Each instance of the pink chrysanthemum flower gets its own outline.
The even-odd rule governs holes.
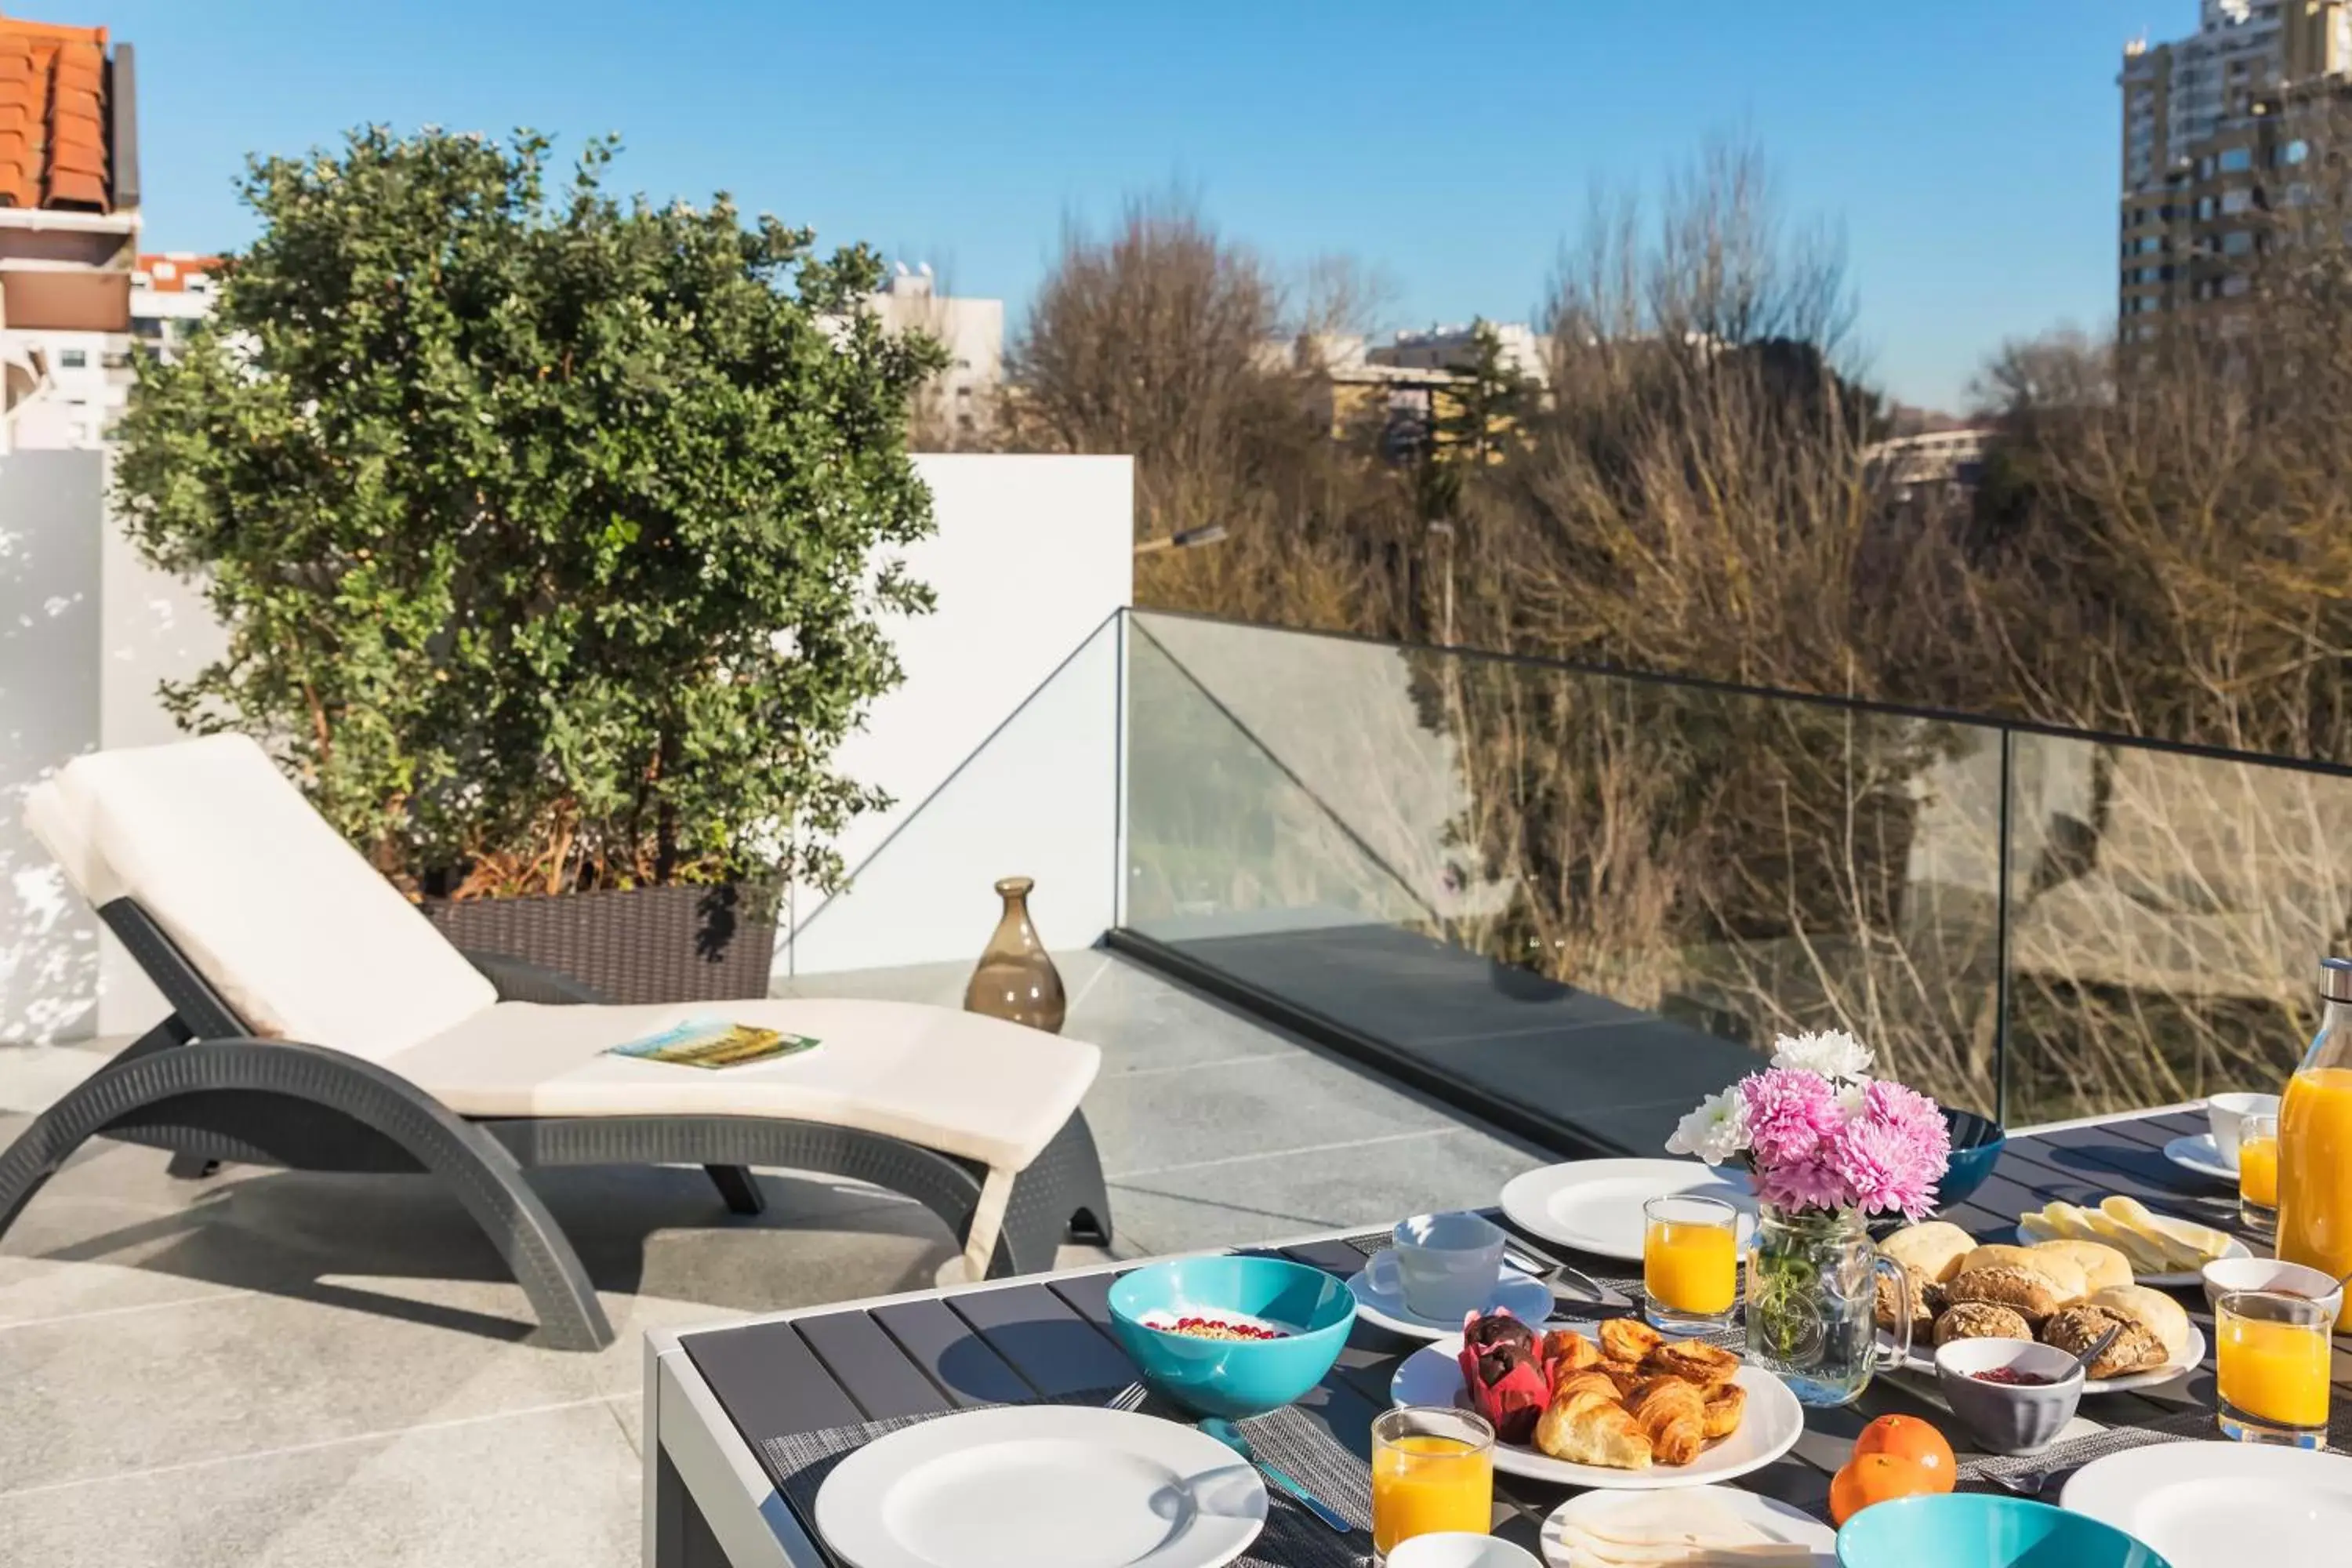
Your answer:
[[[1829,1161],[1853,1194],[1853,1202],[1868,1212],[1901,1212],[1913,1222],[1923,1218],[1932,1210],[1936,1183],[1944,1169],[1945,1155],[1921,1138],[1915,1128],[1865,1116],[1848,1124],[1836,1141]]]
[[[1769,1068],[1745,1079],[1739,1087],[1747,1108],[1751,1150],[1759,1173],[1815,1160],[1825,1140],[1834,1137],[1844,1121],[1832,1086],[1819,1075],[1800,1069]]]

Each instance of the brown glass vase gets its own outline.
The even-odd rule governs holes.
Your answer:
[[[1002,916],[966,988],[965,1009],[1057,1034],[1064,1024],[1066,1005],[1064,985],[1029,917],[1025,900],[1034,886],[1029,878],[1013,877],[993,884],[1003,903]]]

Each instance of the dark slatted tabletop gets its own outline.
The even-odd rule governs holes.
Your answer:
[[[762,1440],[898,1416],[935,1414],[982,1405],[1055,1399],[1129,1383],[1134,1371],[1109,1333],[1105,1297],[1125,1265],[1071,1279],[962,1290],[865,1310],[848,1309],[682,1336],[684,1350],[781,1490]],[[2012,1240],[2017,1215],[2054,1200],[2089,1205],[2112,1193],[2128,1194],[2161,1211],[2237,1230],[2234,1191],[2174,1166],[2160,1152],[2169,1139],[2207,1130],[2201,1112],[2162,1114],[2012,1138],[1992,1176],[1967,1203],[1944,1215],[1983,1240]],[[1901,1411],[1933,1419],[1967,1458],[1966,1431],[1926,1394],[1927,1380],[1879,1378],[1854,1407],[1807,1411],[1807,1433],[1788,1457],[1734,1483],[1824,1515],[1830,1480],[1863,1425],[1876,1415]],[[1352,1342],[1308,1407],[1342,1444],[1368,1461],[1370,1421],[1386,1405],[1392,1372],[1420,1344],[1359,1321]],[[2191,1373],[2159,1388],[2084,1398],[2080,1415],[2101,1426],[2149,1426],[2214,1408],[2214,1363],[2209,1358]],[[1534,1549],[1536,1525],[1566,1494],[1559,1489],[1497,1474],[1498,1533]],[[1345,1276],[1363,1267],[1364,1253],[1344,1239],[1283,1247],[1283,1254]],[[1597,1273],[1622,1273],[1638,1266],[1582,1257],[1538,1242],[1530,1249]],[[2200,1291],[2175,1292],[2212,1342],[2212,1321]],[[2352,1400],[2352,1354],[2339,1340],[2335,1362],[2341,1400]],[[1564,1300],[1563,1315],[1584,1315]]]

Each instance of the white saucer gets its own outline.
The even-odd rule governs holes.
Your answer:
[[[1833,1568],[1836,1538],[1832,1529],[1789,1504],[1769,1497],[1725,1486],[1711,1485],[1675,1492],[1676,1500],[1703,1495],[1719,1504],[1729,1515],[1753,1525],[1777,1541],[1811,1550],[1818,1568]],[[1637,1493],[1592,1490],[1570,1498],[1547,1518],[1540,1531],[1543,1555],[1550,1568],[1578,1568],[1585,1561],[1568,1545],[1559,1526],[1571,1520],[1591,1525],[1632,1504]]]
[[[1803,1409],[1787,1385],[1772,1372],[1744,1363],[1735,1379],[1748,1393],[1745,1415],[1737,1432],[1706,1447],[1691,1464],[1676,1467],[1658,1465],[1638,1471],[1573,1463],[1553,1458],[1530,1446],[1496,1444],[1494,1464],[1497,1471],[1569,1486],[1615,1490],[1653,1490],[1693,1486],[1730,1479],[1767,1466],[1789,1451],[1804,1432]],[[1467,1401],[1458,1359],[1463,1339],[1456,1332],[1415,1352],[1402,1363],[1391,1379],[1391,1398],[1397,1406],[1452,1406]],[[1599,1332],[1594,1323],[1580,1322],[1569,1325],[1591,1338]]]
[[[815,1500],[814,1521],[828,1549],[850,1568],[1219,1568],[1244,1552],[1265,1522],[1268,1497],[1255,1468],[1195,1427],[1134,1413],[1083,1406],[1033,1405],[979,1410],[946,1416],[881,1436],[854,1453],[825,1479]]]
[[[2175,1165],[2196,1173],[2235,1186],[2240,1176],[2236,1163],[2223,1158],[2210,1132],[2189,1136],[2178,1137],[2168,1142],[2163,1151],[2164,1156]]]
[[[1359,1318],[1398,1334],[1432,1340],[1461,1332],[1464,1323],[1459,1315],[1446,1321],[1427,1318],[1412,1311],[1399,1292],[1375,1290],[1370,1267],[1367,1267],[1347,1281],[1357,1300]],[[1541,1328],[1555,1309],[1552,1289],[1544,1282],[1507,1268],[1501,1271],[1494,1289],[1478,1310],[1483,1314],[1503,1310],[1533,1327]]]
[[[1571,1162],[1527,1172],[1505,1185],[1499,1202],[1507,1216],[1524,1230],[1561,1246],[1624,1261],[1641,1262],[1645,1227],[1643,1205],[1652,1198],[1674,1194],[1716,1198],[1740,1211],[1738,1243],[1743,1252],[1753,1227],[1757,1199],[1747,1183],[1696,1161],[1645,1159],[1603,1159]]]
[[[2140,1540],[2175,1568],[2246,1568],[2342,1563],[2352,1531],[2352,1460],[2339,1454],[2222,1441],[2156,1444],[2102,1458],[2084,1467],[2063,1488],[2061,1506],[2116,1527]]]

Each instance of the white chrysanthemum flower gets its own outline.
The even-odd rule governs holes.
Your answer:
[[[1873,1064],[1873,1052],[1851,1034],[1842,1029],[1779,1037],[1771,1061],[1772,1067],[1813,1072],[1834,1080],[1850,1080],[1866,1078]]]
[[[1835,1098],[1842,1115],[1849,1121],[1859,1118],[1864,1110],[1868,1087],[1866,1082],[1848,1082],[1837,1090]]]
[[[1696,1155],[1710,1166],[1725,1164],[1748,1149],[1750,1141],[1746,1103],[1735,1086],[1704,1100],[1692,1111],[1684,1117],[1665,1144],[1667,1152]]]

